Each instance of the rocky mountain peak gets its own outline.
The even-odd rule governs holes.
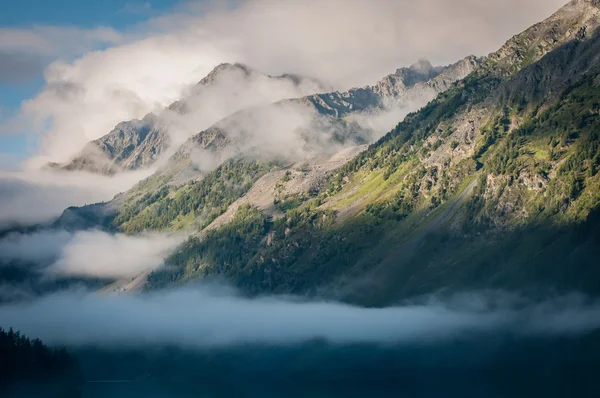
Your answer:
[[[478,57],[474,55],[469,55],[463,59],[445,68],[436,78],[440,78],[449,79],[453,81],[460,80],[467,76],[471,73],[479,68],[481,64],[485,61],[485,57]]]
[[[89,171],[112,174],[123,170],[135,169],[152,165],[172,145],[180,145],[171,141],[169,129],[174,128],[192,135],[196,129],[202,130],[223,118],[245,108],[272,103],[285,98],[301,97],[321,92],[330,92],[332,88],[319,80],[294,74],[285,74],[278,76],[272,76],[261,72],[241,63],[220,63],[208,75],[186,92],[183,98],[170,104],[165,110],[157,114],[149,113],[141,120],[137,119],[121,122],[108,134],[90,143],[74,158],[68,163],[63,165],[52,165],[53,168],[72,170],[84,169]]]
[[[434,69],[433,65],[426,59],[419,59],[419,60],[410,66],[409,69],[417,73],[420,73],[426,75],[432,72]]]
[[[433,78],[440,74],[446,67],[434,67],[427,59],[420,59],[409,67],[407,69],[406,67],[397,69],[393,76],[397,77],[405,87],[409,88],[420,82],[424,82]]]
[[[538,23],[507,41],[501,49],[490,55],[483,70],[502,75],[511,75],[524,67],[541,59],[544,55],[568,41],[584,39],[600,26],[600,0],[572,0],[544,21]]]
[[[199,86],[203,86],[208,85],[214,83],[216,79],[225,74],[238,72],[239,73],[241,72],[244,76],[248,76],[255,72],[253,69],[246,65],[241,63],[221,63],[214,68],[211,72],[198,83]]]

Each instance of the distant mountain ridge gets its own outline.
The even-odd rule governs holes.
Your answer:
[[[120,171],[137,169],[151,165],[165,151],[169,144],[169,138],[164,129],[159,128],[157,116],[151,113],[140,120],[136,119],[119,123],[109,134],[86,145],[78,156],[65,165],[56,164],[52,167],[70,171],[82,170],[106,174],[113,174]]]
[[[346,92],[333,92],[311,95],[300,98],[284,99],[272,104],[244,109],[232,114],[188,139],[179,149],[170,163],[174,166],[166,169],[167,174],[177,169],[175,181],[186,181],[180,177],[193,175],[195,167],[191,158],[199,151],[203,157],[216,158],[218,164],[230,157],[239,155],[262,158],[296,161],[305,156],[332,155],[328,148],[368,144],[379,137],[370,127],[356,123],[356,117],[363,117],[367,122],[372,116],[398,109],[406,113],[419,108],[450,87],[457,81],[467,76],[480,66],[483,59],[470,56],[454,64],[444,67],[433,67],[427,60],[421,60],[410,67],[398,69],[394,74],[385,77],[374,85],[352,89]],[[273,140],[286,134],[294,140],[280,149]],[[280,123],[285,131],[277,132],[276,136],[270,136],[266,133],[274,123]],[[281,123],[281,119],[287,119],[291,121]]]
[[[311,103],[320,114],[338,117],[342,117],[350,113],[379,109],[384,107],[386,99],[397,101],[414,102],[424,105],[441,92],[446,90],[455,82],[464,78],[478,68],[483,60],[474,56],[470,56],[458,62],[446,67],[434,67],[426,60],[420,60],[408,68],[400,68],[395,73],[385,77],[374,85],[351,89],[346,92],[334,92],[314,95],[306,97],[302,101]]]

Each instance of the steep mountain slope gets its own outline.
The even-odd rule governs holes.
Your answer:
[[[120,123],[109,134],[88,144],[81,153],[65,165],[53,164],[53,167],[68,170],[83,170],[111,174],[121,171],[147,167],[153,164],[171,147],[177,148],[182,142],[194,133],[203,129],[232,113],[244,108],[270,103],[285,98],[299,97],[317,92],[329,91],[330,87],[317,80],[293,75],[271,76],[263,74],[245,65],[236,63],[219,65],[189,91],[182,100],[175,102],[157,115],[150,113],[141,120],[133,120]]]
[[[532,63],[556,47],[573,39],[580,39],[593,32],[598,25],[599,12],[598,8],[599,4],[597,0],[573,0],[563,7],[550,17],[512,38],[499,50],[489,56],[486,62],[486,69],[500,75],[509,75]]]
[[[600,6],[596,0],[575,0],[541,23],[514,38],[487,59],[493,60],[418,112],[408,116],[394,130],[342,168],[322,188],[297,199],[283,217],[274,220],[253,205],[240,206],[231,222],[191,240],[167,261],[168,267],[149,276],[150,289],[212,275],[222,275],[249,292],[314,292],[378,306],[408,296],[444,289],[497,287],[516,288],[578,290],[594,294],[600,293],[598,208],[600,204],[600,38],[597,31]]]

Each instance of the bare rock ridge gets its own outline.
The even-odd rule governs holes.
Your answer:
[[[86,145],[79,155],[66,164],[56,166],[65,170],[84,170],[98,173],[111,174],[124,170],[131,170],[144,167],[153,163],[169,145],[169,138],[165,131],[158,126],[156,115],[150,113],[141,120],[136,119],[120,123],[107,135]]]
[[[393,74],[387,76],[374,85],[352,89],[346,92],[334,92],[309,96],[303,100],[312,104],[320,114],[338,117],[342,117],[347,114],[372,109],[383,108],[386,104],[386,100],[407,101],[417,101],[422,105],[433,99],[439,93],[445,90],[453,83],[465,77],[477,69],[482,60],[474,56],[470,56],[454,64],[446,67],[433,67],[427,60],[420,60],[408,68],[400,68]]]
[[[580,39],[600,26],[600,0],[573,0],[561,8],[547,19],[534,25],[520,34],[516,35],[509,40],[497,51],[491,54],[486,61],[483,69],[499,75],[511,75],[522,68],[534,62],[555,48],[573,39]]]
[[[201,131],[198,135],[219,136],[223,137],[227,130],[222,127],[236,118],[235,112],[269,103],[253,93],[262,91],[258,85],[276,85],[275,99],[301,97],[297,100],[281,100],[295,102],[299,101],[315,109],[318,114],[329,117],[340,118],[351,113],[381,109],[392,100],[414,103],[415,109],[425,104],[456,81],[463,78],[477,68],[482,60],[471,56],[448,67],[434,67],[426,60],[421,60],[407,68],[401,68],[374,85],[350,90],[346,92],[331,92],[331,88],[318,80],[291,74],[276,76],[266,75],[240,63],[231,64],[227,63],[220,64],[192,88],[185,98],[173,103],[160,115],[148,114],[141,120],[133,120],[120,123],[109,134],[88,144],[80,154],[66,164],[52,166],[66,170],[84,170],[98,173],[111,174],[126,170],[132,170],[150,166],[170,148],[180,143],[173,143],[168,132],[173,119],[188,117],[191,121],[189,129],[195,128]],[[206,104],[215,98],[207,95],[224,86],[228,95],[234,99],[217,111]],[[201,120],[210,125],[218,121],[217,115],[225,118],[205,132],[194,114],[204,112],[214,117]],[[207,141],[196,136],[182,148],[188,148],[194,143]],[[333,126],[337,122],[329,120],[329,129],[345,129],[347,126]],[[300,95],[327,91],[329,94]],[[232,86],[244,86],[247,82],[254,82],[246,87],[237,88]],[[236,101],[240,102],[235,107],[228,104]],[[280,86],[293,88],[280,90]],[[365,143],[364,138],[356,143]]]

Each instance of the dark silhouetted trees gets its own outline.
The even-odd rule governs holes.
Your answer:
[[[64,349],[52,349],[46,346],[38,339],[32,340],[11,329],[7,331],[0,328],[0,397],[22,397],[33,396],[56,397],[76,397],[80,396],[83,377],[77,360]]]

